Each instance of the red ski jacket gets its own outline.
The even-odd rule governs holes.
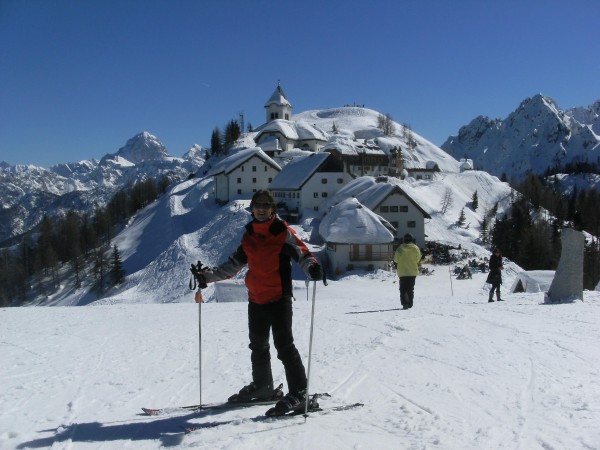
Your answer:
[[[233,276],[247,264],[248,270],[245,280],[250,301],[254,303],[263,304],[274,302],[286,297],[292,297],[291,259],[294,259],[308,276],[308,268],[317,262],[316,258],[311,254],[306,245],[286,223],[275,215],[271,220],[264,222],[253,221],[246,225],[246,230],[242,238],[241,244],[227,262],[205,273],[207,282],[223,280]]]

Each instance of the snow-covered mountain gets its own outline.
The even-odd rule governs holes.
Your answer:
[[[317,288],[316,315],[307,300],[310,291],[294,265],[294,336],[303,360],[307,361],[315,321],[310,392],[329,392],[321,406],[360,402],[363,407],[340,413],[255,422],[266,411],[263,405],[235,411],[173,411],[157,417],[139,416],[139,408],[196,404],[221,402],[249,381],[250,371],[247,343],[247,309],[243,273],[221,283],[222,293],[236,302],[218,303],[214,283],[203,291],[205,303],[196,305],[188,285],[190,263],[200,260],[209,266],[223,261],[238,245],[244,225],[249,221],[248,200],[236,200],[222,206],[214,200],[212,179],[198,177],[172,184],[166,194],[137,213],[113,241],[120,249],[127,280],[100,299],[91,291],[91,274],[77,288],[67,266],[60,271],[60,287],[47,295],[28,299],[31,306],[96,305],[82,308],[6,308],[0,356],[5,368],[0,397],[1,448],[212,448],[381,448],[499,449],[508,448],[594,448],[600,437],[598,427],[600,388],[596,380],[599,357],[595,346],[600,334],[596,321],[600,303],[600,292],[585,292],[584,301],[543,307],[543,292],[509,294],[520,268],[506,260],[502,289],[503,303],[487,303],[486,273],[475,273],[472,279],[456,280],[449,267],[424,264],[434,272],[417,278],[414,309],[399,311],[397,277],[388,271],[352,272]],[[431,181],[388,179],[410,194],[432,218],[425,225],[428,240],[449,243],[461,260],[490,255],[477,241],[483,213],[497,205],[500,216],[510,207],[511,188],[494,176],[478,170],[458,172],[458,161],[415,134],[417,147],[405,156],[416,164],[436,160],[444,170]],[[336,113],[336,124],[347,136],[361,129],[360,139],[378,139],[380,146],[405,144],[403,136],[381,137],[372,126],[370,112],[355,122]],[[166,157],[158,146],[155,159],[129,162],[140,146],[132,144],[132,148],[103,161],[107,175],[158,165]],[[51,172],[56,178],[45,187],[57,196],[77,183],[91,186],[84,162],[62,168],[75,174],[72,178]],[[301,223],[292,226],[317,254],[323,249],[314,232],[322,218],[319,213],[306,211]],[[183,159],[202,166],[204,149],[194,146]],[[273,357],[273,375],[278,382],[286,379],[281,364]],[[332,111],[306,114],[312,122],[330,120]],[[209,428],[184,436],[180,426],[204,426]],[[453,197],[444,214],[440,205],[450,188]],[[90,162],[91,170],[103,180],[99,162]],[[480,207],[473,211],[469,203],[477,190]],[[456,223],[462,209],[467,221],[462,228]],[[33,178],[43,184],[43,174]]]
[[[127,277],[124,284],[107,292],[105,297],[99,300],[90,289],[93,280],[85,279],[81,288],[76,289],[74,281],[68,273],[63,276],[60,289],[50,295],[32,298],[29,304],[54,306],[63,305],[142,303],[169,303],[189,300],[189,265],[199,260],[210,267],[225,260],[239,244],[244,225],[251,220],[248,200],[234,200],[223,206],[218,205],[212,193],[214,183],[211,178],[194,178],[174,185],[168,192],[135,216],[124,230],[112,240],[120,249]],[[436,241],[460,247],[483,257],[489,255],[489,251],[479,243],[480,224],[486,211],[498,204],[498,214],[502,215],[510,206],[511,188],[496,177],[480,171],[468,171],[461,173],[444,173],[434,181],[398,180],[393,178],[388,181],[397,184],[427,211],[433,218],[424,225],[428,241]],[[312,214],[306,209],[302,222],[293,226],[301,238],[310,243],[314,252],[319,255],[324,245],[316,236],[321,217],[319,213]],[[442,200],[447,189],[452,189],[452,202],[445,214],[441,212]],[[204,297],[208,302],[215,299],[214,285],[210,285],[204,292]],[[474,190],[478,191],[479,207],[474,211],[469,207]],[[462,209],[467,217],[463,228],[456,225]],[[294,277],[303,280],[303,274],[299,270]],[[514,274],[520,269],[512,263]],[[245,273],[240,273],[236,278],[242,278]]]
[[[113,241],[120,249],[128,280],[117,289],[110,291],[102,302],[144,303],[149,301],[172,302],[183,298],[187,290],[188,267],[190,263],[200,260],[209,265],[215,265],[228,256],[238,245],[243,226],[250,219],[247,201],[234,201],[222,207],[215,203],[212,178],[199,177],[173,184],[165,195],[135,216],[129,224]],[[487,251],[478,245],[479,228],[484,212],[498,204],[499,215],[509,207],[510,187],[485,172],[471,171],[460,173],[458,161],[425,139],[413,133],[410,138],[415,144],[408,146],[408,136],[397,123],[397,134],[385,137],[377,127],[378,112],[362,108],[338,108],[328,110],[310,111],[294,116],[294,120],[305,121],[326,130],[331,130],[335,121],[336,134],[331,133],[332,138],[343,137],[349,141],[371,140],[386,153],[393,147],[403,147],[403,158],[413,167],[424,167],[430,161],[435,161],[441,170],[433,181],[399,180],[391,178],[389,182],[398,183],[433,219],[425,225],[427,240],[449,243],[483,254]],[[75,182],[88,187],[91,183],[88,173],[95,174],[97,187],[109,190],[124,176],[152,173],[175,159],[165,156],[164,148],[149,135],[143,134],[132,140],[114,156],[103,158],[102,163],[88,162],[60,166],[64,175],[73,174],[69,177],[50,172],[55,179],[46,189],[54,188],[52,201],[67,198],[56,185],[79,198],[90,190],[74,190]],[[90,292],[90,283],[86,281],[81,289],[73,289],[74,284],[65,273],[61,288],[47,297],[31,298],[33,304],[58,305],[79,305],[97,301],[97,295]],[[320,251],[316,230],[321,217],[306,211],[302,223],[296,226],[299,233]],[[186,156],[186,161],[202,162],[202,148],[192,148]],[[453,200],[445,215],[440,212],[442,201],[447,190],[452,190]],[[473,194],[477,189],[480,207],[475,212],[469,207]],[[239,144],[240,148],[253,146],[252,134],[247,134]],[[466,216],[466,225],[462,228],[455,225],[463,208]],[[145,159],[138,157],[149,145],[154,159]],[[197,172],[202,173],[217,162],[211,157]],[[285,158],[301,151],[282,153],[281,165],[285,165]],[[135,166],[125,155],[137,161]],[[210,287],[205,294],[212,296]]]
[[[564,111],[549,97],[539,94],[523,101],[518,108],[502,120],[479,116],[471,121],[468,125],[461,127],[457,136],[452,136],[440,147],[456,158],[465,158],[472,159],[476,168],[487,171],[497,176],[506,175],[507,179],[521,179],[529,172],[541,175],[547,168],[574,162],[587,162],[598,164],[600,156],[600,99],[588,107],[574,108]]]
[[[114,194],[124,187],[149,178],[169,177],[173,181],[179,181],[186,178],[204,164],[206,157],[206,150],[199,146],[194,146],[181,158],[171,157],[160,141],[154,135],[144,132],[133,137],[114,154],[107,154],[100,160],[86,160],[75,163],[58,164],[47,169],[31,165],[19,165],[13,166],[5,164],[0,165],[0,243],[28,231],[39,223],[44,214],[55,215],[70,209],[91,212],[96,205],[104,206]]]

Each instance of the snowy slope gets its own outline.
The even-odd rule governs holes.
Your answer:
[[[180,304],[89,306],[74,308],[0,308],[3,325],[0,329],[0,449],[101,449],[105,450],[173,448],[248,449],[499,449],[598,449],[600,440],[600,356],[597,345],[600,339],[600,292],[585,292],[583,303],[544,305],[543,294],[505,294],[505,303],[486,303],[485,274],[475,274],[472,280],[451,279],[447,266],[437,266],[433,275],[417,278],[415,307],[408,311],[399,310],[398,284],[391,274],[355,275],[317,287],[310,390],[332,394],[322,405],[364,402],[361,409],[305,419],[251,423],[243,420],[263,414],[266,407],[218,413],[176,413],[154,417],[142,416],[140,407],[165,407],[199,402],[198,309],[189,292]],[[207,303],[202,306],[202,399],[204,403],[220,402],[250,380],[246,303]],[[306,363],[308,356],[311,308],[303,281],[296,285],[294,331],[297,345]],[[235,423],[184,435],[180,426],[225,421],[235,419]],[[284,382],[282,364],[273,356],[274,379]],[[159,295],[147,300],[161,302]]]
[[[423,449],[567,449],[599,448],[600,436],[599,327],[600,292],[584,292],[584,303],[543,305],[543,293],[506,294],[520,270],[514,263],[506,261],[503,289],[504,303],[487,304],[486,274],[475,273],[471,280],[456,280],[449,266],[429,266],[435,273],[417,278],[415,307],[407,312],[399,309],[397,278],[388,272],[354,273],[318,286],[310,383],[312,392],[330,392],[323,406],[361,402],[364,408],[318,417],[256,423],[243,420],[264,414],[265,407],[217,413],[176,413],[155,417],[140,416],[140,408],[197,404],[200,396],[198,308],[188,287],[189,264],[198,260],[210,265],[223,261],[238,245],[243,226],[249,220],[248,201],[236,201],[220,207],[213,201],[211,180],[192,179],[176,185],[160,199],[136,215],[113,242],[119,246],[128,275],[125,284],[98,300],[88,291],[89,280],[77,291],[66,277],[59,292],[33,303],[41,305],[86,305],[75,308],[1,308],[0,349],[0,449],[50,448],[101,449],[205,448],[218,449],[332,448]],[[433,216],[426,226],[427,239],[458,245],[481,256],[490,254],[476,243],[481,213],[498,203],[500,215],[508,205],[510,187],[485,172],[448,173],[433,182],[402,181],[402,187]],[[228,303],[216,303],[213,284],[203,292],[207,303],[202,305],[202,402],[221,402],[250,380],[246,309],[243,287],[231,290]],[[311,310],[310,292],[295,271],[294,334],[305,363],[308,358]],[[312,237],[320,217],[309,217],[294,228],[304,240]],[[235,423],[184,435],[180,427],[228,420]],[[439,210],[443,194],[450,186],[454,201],[444,216]],[[284,383],[282,366],[273,354],[274,377]],[[464,207],[469,228],[457,228],[456,219]],[[476,212],[467,207],[477,189],[480,205]],[[242,272],[230,285],[241,282]]]
[[[396,133],[392,136],[383,136],[381,130],[377,127],[379,112],[366,108],[350,107],[319,110],[312,110],[293,115],[293,120],[317,125],[321,129],[331,131],[335,125],[340,135],[358,139],[376,139],[379,146],[384,152],[388,152],[391,147],[399,147],[403,149],[403,156],[408,167],[425,167],[428,161],[435,161],[442,172],[458,172],[459,168],[458,161],[441,149],[416,133],[410,132],[415,144],[414,150],[407,151],[407,138],[404,134],[402,125],[394,122]]]
[[[215,202],[212,192],[213,179],[193,179],[178,184],[158,200],[132,219],[131,223],[112,241],[120,249],[127,277],[124,284],[108,292],[100,302],[108,304],[117,303],[183,302],[188,291],[189,265],[199,260],[212,267],[226,260],[239,244],[243,227],[251,218],[247,209],[249,201],[233,201],[221,208]],[[397,183],[433,217],[424,225],[428,241],[436,241],[462,247],[482,256],[489,256],[489,251],[477,244],[480,223],[486,210],[498,203],[498,214],[502,214],[509,206],[510,187],[485,172],[469,171],[462,173],[443,174],[435,181],[401,181],[390,178],[389,183]],[[60,291],[45,298],[38,298],[33,303],[39,305],[84,305],[96,300],[95,294],[88,293],[90,281],[86,278],[82,289],[73,290],[74,281],[66,278]],[[316,253],[322,248],[316,238],[320,217],[308,217],[303,224],[293,225],[304,240],[310,240]],[[451,189],[453,201],[445,215],[439,211],[446,189]],[[478,191],[479,207],[475,212],[469,207],[474,190]],[[456,223],[463,207],[468,228],[459,228]],[[212,301],[214,289],[211,285],[204,295]]]

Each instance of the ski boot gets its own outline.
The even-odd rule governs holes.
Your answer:
[[[277,399],[283,398],[282,385],[274,389],[272,384],[270,384],[260,387],[253,382],[248,385],[243,387],[238,393],[233,395],[228,398],[228,403],[242,403],[256,401],[278,400]]]
[[[276,405],[268,410],[265,415],[269,417],[276,416],[301,414],[305,411],[307,396],[305,389],[295,394],[288,393],[288,394],[276,403]],[[318,409],[319,405],[317,401],[316,395],[309,399],[308,404],[308,411],[312,411]]]

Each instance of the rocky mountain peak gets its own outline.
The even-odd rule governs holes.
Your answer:
[[[136,135],[127,141],[126,144],[117,151],[116,155],[125,159],[134,164],[149,160],[161,160],[169,157],[168,151],[162,143],[155,136],[145,131]]]
[[[598,115],[594,106],[563,111],[554,100],[541,94],[537,94],[522,101],[517,108],[504,119],[491,120],[480,115],[465,126],[461,127],[457,136],[452,136],[440,147],[456,158],[466,157],[473,160],[475,167],[498,176],[505,175],[519,179],[524,178],[529,171],[540,175],[550,167],[559,164],[563,165],[575,160],[596,162],[600,151],[600,141]],[[600,107],[600,100],[593,104]]]

